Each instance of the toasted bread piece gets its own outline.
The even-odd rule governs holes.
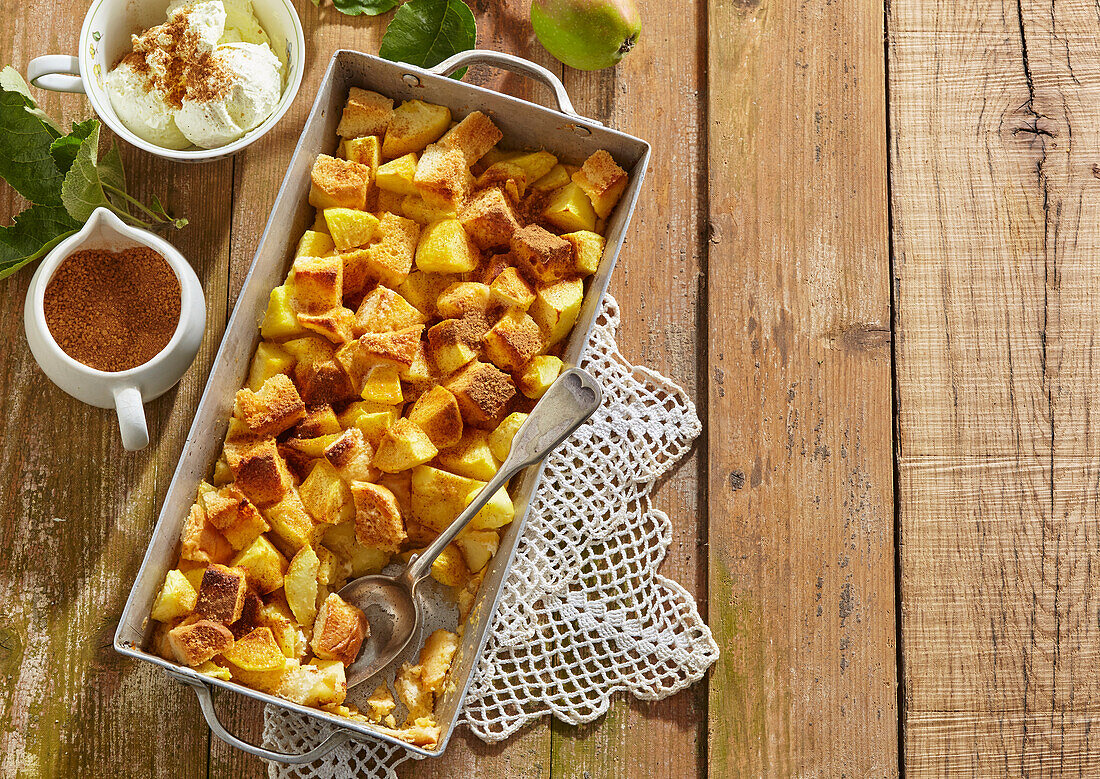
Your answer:
[[[425,148],[418,161],[413,181],[417,191],[427,204],[436,209],[456,209],[464,200],[472,182],[463,153],[460,149],[447,147],[440,144],[431,144]]]
[[[229,486],[215,492],[207,492],[201,498],[208,517],[235,550],[241,550],[248,546],[263,533],[271,528],[254,505],[245,498],[235,487]]]
[[[371,171],[369,167],[350,161],[338,159],[321,153],[316,159],[311,171],[311,189],[309,195],[309,203],[319,209],[334,207],[343,207],[364,210],[371,181]]]
[[[454,395],[444,387],[437,385],[420,396],[413,405],[407,416],[423,430],[437,449],[444,449],[457,443],[462,436],[463,424],[460,408]]]
[[[267,439],[243,451],[235,465],[231,463],[235,477],[235,486],[253,503],[262,508],[278,503],[292,487],[293,483],[285,461],[279,454],[274,439]]]
[[[347,692],[344,665],[338,662],[315,659],[304,665],[293,664],[283,675],[273,693],[301,705],[330,707],[342,704]]]
[[[444,320],[433,326],[427,331],[428,349],[429,355],[442,374],[449,374],[468,364],[478,356],[483,329],[475,320],[468,318]]]
[[[572,244],[548,231],[539,225],[529,225],[514,232],[510,243],[512,254],[516,259],[518,267],[529,277],[540,283],[553,282],[573,272],[574,266]]]
[[[478,111],[474,111],[448,130],[437,143],[441,146],[458,149],[463,153],[466,167],[473,165],[492,149],[503,137],[502,133],[489,117]]]
[[[372,445],[368,442],[360,429],[352,427],[345,431],[334,441],[325,448],[324,456],[344,481],[350,483],[357,481],[375,481],[380,474],[371,464],[374,454]]]
[[[357,312],[353,329],[356,336],[370,332],[374,333],[400,330],[425,323],[428,319],[399,294],[383,285],[379,285],[364,297]]]
[[[365,248],[343,253],[344,265],[350,277],[345,290],[350,293],[362,289],[367,280],[374,280],[392,289],[401,284],[411,272],[420,235],[420,226],[412,220],[387,212],[381,216],[378,230],[381,240]],[[358,282],[357,288],[352,282]]]
[[[325,257],[300,257],[295,260],[287,283],[289,288],[290,304],[297,314],[322,314],[340,306],[343,294],[343,260],[337,256]]]
[[[168,631],[167,642],[176,659],[182,664],[190,666],[197,666],[224,652],[233,644],[233,636],[229,628],[215,621],[202,619],[193,622],[182,624]]]
[[[562,235],[561,237],[573,245],[574,263],[574,271],[578,274],[584,276],[591,275],[597,271],[605,248],[605,238],[599,234],[591,231],[582,230]]]
[[[278,373],[269,378],[257,393],[245,388],[236,393],[234,415],[243,422],[254,435],[262,437],[275,436],[292,427],[305,417],[305,405],[291,379],[286,374]]]
[[[356,138],[364,136],[384,134],[393,115],[393,100],[378,93],[356,87],[350,87],[348,100],[343,110],[337,133],[343,138]]]
[[[228,626],[240,619],[243,611],[248,590],[248,582],[245,570],[238,568],[232,568],[218,564],[213,564],[205,569],[199,590],[196,611],[201,617],[221,623]]]
[[[357,608],[347,603],[337,593],[331,593],[323,602],[316,617],[311,644],[314,654],[321,659],[338,661],[346,665],[352,663],[357,657],[363,641],[369,633],[369,627],[365,615]]]
[[[426,434],[418,425],[406,418],[399,418],[383,435],[376,450],[372,463],[376,468],[387,473],[395,473],[415,467],[432,459],[437,455],[438,451]]]
[[[201,505],[197,502],[191,508],[181,534],[181,558],[204,564],[224,562],[232,555],[232,548],[228,542],[209,521]]]
[[[483,249],[495,248],[500,249],[508,247],[513,233],[519,229],[519,224],[512,206],[499,188],[488,188],[479,192],[466,202],[460,211],[460,219],[466,231],[476,244]]]
[[[461,318],[470,314],[477,314],[488,320],[490,316],[490,309],[494,306],[489,285],[474,281],[462,281],[450,285],[440,294],[436,305],[439,315],[444,318]]]
[[[365,482],[353,482],[350,487],[356,510],[355,521],[356,537],[361,545],[398,553],[407,536],[397,499],[391,491],[382,485]]]
[[[339,434],[343,429],[333,408],[330,404],[322,404],[308,408],[305,416],[292,431],[293,438],[309,439],[327,435]]]
[[[519,370],[543,349],[543,337],[538,324],[521,309],[512,309],[493,326],[483,337],[484,353],[492,363],[503,370],[511,372]]]
[[[608,217],[624,191],[628,180],[627,174],[614,160],[606,150],[598,149],[583,164],[580,170],[573,174],[572,179],[588,196],[598,217],[602,219]]]
[[[409,367],[417,355],[423,325],[415,325],[400,330],[377,333],[368,332],[342,347],[337,353],[337,358],[352,383],[361,391],[374,368],[381,366]]]
[[[516,392],[512,379],[493,365],[475,360],[467,365],[450,378],[445,386],[456,397],[465,423],[477,427],[490,430],[496,427],[508,412],[512,400]]]

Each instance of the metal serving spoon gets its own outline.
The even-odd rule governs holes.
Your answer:
[[[564,372],[547,391],[516,433],[508,456],[495,475],[456,519],[419,555],[413,555],[403,571],[394,576],[374,575],[361,577],[349,583],[339,591],[340,597],[362,610],[367,617],[371,630],[357,658],[346,670],[347,687],[351,688],[373,677],[393,661],[407,646],[415,633],[421,617],[421,606],[416,587],[430,574],[431,564],[459,534],[474,516],[511,477],[523,468],[539,462],[573,433],[601,405],[602,391],[596,380],[584,370],[574,368]]]

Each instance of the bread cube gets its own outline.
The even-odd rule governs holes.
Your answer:
[[[540,150],[521,154],[509,159],[511,163],[522,168],[526,174],[527,181],[532,182],[539,181],[551,171],[557,164],[557,158],[551,153]]]
[[[322,313],[341,306],[343,291],[343,260],[338,256],[320,257],[299,257],[294,262],[287,283],[291,306],[298,313]]]
[[[499,547],[499,532],[492,530],[475,530],[467,529],[455,540],[455,544],[463,554],[467,567],[473,574],[482,570],[496,553]]]
[[[573,246],[574,270],[577,274],[584,276],[591,275],[597,271],[602,257],[605,245],[605,238],[597,233],[585,230],[563,234],[561,237]]]
[[[340,403],[355,396],[355,392],[347,375],[337,361],[333,357],[326,360],[313,362],[303,365],[300,361],[295,370],[295,376],[300,386],[302,398],[308,406]]]
[[[297,337],[307,332],[298,321],[295,311],[291,304],[290,289],[284,284],[273,289],[269,296],[269,301],[261,327],[261,334],[265,339],[282,340]]]
[[[408,419],[418,425],[425,433],[436,448],[441,450],[456,444],[462,438],[463,424],[461,414],[457,401],[452,393],[442,386],[435,386],[420,396],[408,413]]]
[[[188,615],[193,612],[197,604],[198,594],[181,571],[176,569],[168,571],[161,588],[154,602],[150,615],[151,619],[163,622],[169,622]]]
[[[419,159],[415,153],[408,153],[381,165],[377,170],[375,180],[379,189],[405,196],[419,196],[420,194],[414,183],[414,179]]]
[[[365,482],[355,482],[350,486],[356,510],[355,521],[355,531],[358,542],[366,547],[372,547],[397,553],[407,536],[397,499],[389,489],[381,485]]]
[[[461,222],[456,219],[444,219],[428,225],[421,233],[415,255],[416,266],[418,270],[430,273],[463,273],[475,269],[480,261],[480,254],[467,234]]]
[[[354,509],[348,487],[331,463],[326,460],[318,460],[309,475],[299,488],[299,494],[308,514],[317,522],[336,524],[353,519]]]
[[[526,420],[528,415],[520,412],[512,412],[490,433],[489,445],[494,457],[501,462],[506,460],[511,449],[512,440],[522,425]]]
[[[450,378],[444,386],[456,396],[465,424],[484,429],[493,429],[498,425],[507,412],[515,393],[515,388],[510,376],[502,372],[493,365],[475,360],[467,365]]]
[[[369,633],[369,627],[365,616],[362,611],[343,600],[337,593],[331,593],[326,598],[317,614],[310,646],[317,657],[323,660],[337,661],[346,665],[354,662],[358,655],[364,639]]]
[[[368,373],[360,391],[360,397],[365,400],[390,405],[398,405],[404,402],[404,399],[400,376],[401,369],[394,365],[375,365]]]
[[[249,584],[258,592],[265,595],[281,587],[288,563],[286,559],[265,536],[258,536],[252,544],[237,555],[231,565],[244,571],[248,578]]]
[[[570,279],[540,287],[537,292],[536,298],[529,311],[531,316],[541,329],[547,346],[553,346],[565,338],[571,331],[579,313],[584,293],[582,279]]]
[[[301,628],[297,623],[290,609],[283,592],[277,591],[266,599],[258,617],[259,625],[268,627],[272,632],[276,642],[286,658],[300,659],[304,656],[308,645],[305,635]]]
[[[419,197],[419,195],[408,195],[380,188],[375,191],[376,198],[374,208],[371,210],[380,216],[387,212],[402,214],[404,213],[403,204],[405,200],[411,197]],[[408,214],[404,214],[410,218]]]
[[[572,176],[572,181],[580,187],[588,197],[597,216],[601,218],[607,218],[619,200],[626,187],[628,179],[626,172],[619,167],[607,151],[600,149],[593,153]]]
[[[481,508],[470,521],[469,528],[473,530],[490,530],[499,528],[512,522],[515,516],[514,505],[506,487],[502,487],[493,496],[485,506]]]
[[[343,255],[345,267],[351,278],[346,286],[348,293],[360,291],[367,280],[374,280],[392,289],[397,288],[408,276],[412,268],[420,233],[420,226],[412,220],[387,212],[381,217],[378,232],[382,240],[365,248],[354,250]]]
[[[291,556],[304,546],[311,543],[315,534],[315,527],[297,492],[291,490],[279,502],[263,510],[264,517],[268,522],[283,553]]]
[[[398,208],[404,216],[415,221],[422,226],[426,226],[430,223],[444,219],[457,218],[457,210],[455,206],[445,204],[441,206],[432,205],[419,195],[405,195]]]
[[[439,139],[449,127],[451,120],[451,114],[449,108],[416,100],[411,100],[404,103],[395,110],[386,131],[383,143],[383,155],[391,159],[412,152],[418,151]]]
[[[437,316],[436,302],[441,293],[449,286],[462,278],[453,274],[430,273],[414,270],[396,290],[400,294],[413,306],[428,318]]]
[[[238,568],[232,568],[218,564],[208,566],[203,575],[197,601],[196,610],[201,617],[218,622],[228,626],[240,619],[243,611],[248,588],[248,583],[245,571]]]
[[[385,473],[395,473],[417,466],[434,458],[438,451],[424,431],[416,423],[402,417],[396,421],[383,435],[376,450],[372,465]]]
[[[194,622],[184,623],[168,631],[168,644],[177,661],[186,666],[197,666],[224,652],[233,645],[233,635],[226,626],[210,620],[202,619]]]
[[[243,451],[236,464],[230,463],[235,476],[235,486],[253,503],[262,508],[278,503],[292,487],[293,483],[285,462],[279,454],[274,439],[267,439]]]
[[[336,705],[342,703],[347,691],[343,663],[313,659],[309,664],[301,665],[288,661],[288,667],[273,692],[277,695],[298,704],[315,707]]]
[[[341,146],[344,158],[350,161],[358,163],[370,169],[371,175],[375,176],[382,163],[381,150],[381,139],[373,134],[367,136],[344,140]]]
[[[289,607],[300,625],[307,628],[313,625],[317,609],[318,582],[317,577],[320,565],[319,559],[311,546],[305,546],[297,552],[291,561],[284,577],[284,591]]]
[[[571,177],[567,169],[562,164],[556,164],[543,176],[532,183],[530,187],[532,191],[542,193],[554,191],[570,183]]]
[[[307,409],[306,415],[293,430],[293,438],[311,438],[342,433],[343,427],[332,406],[328,404],[323,404]]]
[[[378,548],[361,546],[356,539],[354,523],[343,523],[343,524],[329,527],[323,537],[324,545],[333,550],[347,563],[348,575],[355,577],[379,573],[389,562],[390,557],[388,553]]]
[[[544,210],[542,216],[546,221],[564,232],[573,232],[583,230],[591,231],[595,230],[597,215],[587,195],[575,181],[557,190]]]
[[[291,470],[300,478],[304,478],[313,469],[314,461],[324,456],[324,451],[328,446],[339,438],[339,434],[329,434],[310,438],[301,438],[293,437],[277,444],[280,453],[287,462]]]
[[[464,586],[470,575],[463,556],[460,550],[453,544],[449,544],[431,564],[430,575],[437,581],[447,586],[456,587]]]
[[[442,374],[449,374],[468,364],[477,357],[480,346],[484,321],[473,317],[465,317],[461,319],[447,319],[429,328],[427,335],[429,355]]]
[[[474,313],[488,320],[492,303],[489,285],[473,281],[451,283],[442,293],[437,300],[436,306],[439,316],[446,318],[461,318]]]
[[[542,334],[538,324],[523,310],[518,308],[509,310],[483,337],[484,355],[496,366],[506,371],[518,371],[543,349]]]
[[[464,200],[473,182],[461,150],[445,147],[440,144],[432,144],[425,148],[418,160],[413,182],[419,194],[429,206],[439,209],[456,209]]]
[[[487,431],[475,428],[466,428],[458,442],[453,446],[440,452],[437,462],[443,469],[468,478],[484,481],[490,480],[497,472],[499,465],[493,455],[489,445],[489,435]]]
[[[391,404],[386,404],[364,400],[351,403],[340,416],[341,422],[346,427],[354,427],[362,432],[366,440],[372,447],[376,447],[386,429],[395,422],[400,415],[400,409]]]
[[[354,427],[345,431],[324,450],[324,456],[344,481],[350,483],[354,481],[375,481],[380,474],[371,464],[373,457],[373,448],[360,429]]]
[[[306,230],[299,242],[295,251],[295,258],[303,256],[323,257],[332,253],[335,247],[332,236],[328,234],[328,225],[326,221],[326,232],[311,230]],[[322,211],[322,216],[326,213]]]
[[[191,508],[181,534],[181,559],[207,564],[226,561],[232,554],[232,548],[227,541],[208,520],[200,504],[196,503]]]
[[[442,629],[434,630],[426,640],[419,654],[419,664],[421,668],[421,682],[431,691],[437,694],[441,692],[448,673],[459,645],[458,634]]]
[[[512,234],[510,245],[518,267],[524,271],[527,276],[541,283],[553,282],[573,272],[574,264],[572,245],[567,241],[557,236],[538,225],[528,225]]]
[[[298,423],[305,415],[305,405],[289,376],[282,373],[276,373],[267,380],[257,393],[247,388],[237,392],[235,397],[234,416],[243,422],[252,434],[261,437],[275,436]]]
[[[465,166],[473,165],[487,153],[503,138],[503,134],[489,118],[479,111],[474,111],[448,130],[439,141],[440,146],[458,149],[463,154]]]
[[[295,359],[277,343],[266,341],[262,341],[258,346],[251,362],[246,387],[254,392],[259,391],[265,382],[274,375],[287,373],[294,367]]]
[[[261,672],[280,670],[285,666],[286,658],[278,644],[270,627],[262,626],[254,629],[234,642],[232,646],[223,653],[226,661],[246,671]]]
[[[474,188],[481,190],[492,188],[499,188],[511,202],[516,202],[524,196],[529,182],[525,169],[509,160],[495,163],[487,168],[476,180]]]
[[[208,492],[200,497],[208,518],[218,529],[234,550],[239,550],[248,546],[263,533],[271,528],[256,508],[234,487],[228,487],[216,492]]]
[[[393,115],[393,100],[376,92],[351,86],[348,99],[343,110],[337,133],[343,138],[358,138],[363,136],[382,135],[386,130]]]
[[[390,331],[397,331],[425,323],[427,318],[400,295],[387,287],[379,285],[366,295],[360,305],[355,318],[354,331],[357,336],[367,333],[378,333]]]
[[[500,249],[507,248],[512,234],[520,228],[513,207],[505,197],[502,189],[494,187],[482,190],[472,197],[460,210],[460,220],[467,233],[478,246],[483,249],[495,248]]]
[[[311,189],[309,195],[309,203],[319,209],[334,207],[342,207],[360,210],[364,210],[371,180],[371,170],[366,166],[350,161],[338,159],[321,153],[316,159],[311,171]]]
[[[464,509],[486,483],[468,478],[426,465],[422,465],[413,469],[411,483],[411,518],[416,522],[438,532],[446,528]]]
[[[369,212],[344,208],[333,207],[324,209],[323,214],[331,236],[331,240],[335,248],[340,252],[368,244],[374,236],[380,220]]]
[[[539,355],[533,357],[520,371],[515,380],[518,387],[525,396],[532,399],[539,399],[553,383],[560,373],[563,366],[561,359],[552,355]]]

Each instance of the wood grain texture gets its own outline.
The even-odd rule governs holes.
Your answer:
[[[894,611],[889,284],[882,5],[870,0],[737,2],[712,0],[709,4],[708,194],[711,226],[708,259],[709,432],[709,621],[724,652],[709,680],[709,776],[888,776],[898,773]]]
[[[1097,457],[1100,439],[1093,425],[1099,324],[1096,316],[1100,207],[1096,153],[1100,136],[1100,52],[1094,3],[996,2],[952,4],[903,0],[891,4],[889,16],[894,242],[897,293],[901,576],[904,688],[907,709],[903,746],[907,771],[911,776],[1038,776],[1095,775],[1100,768],[1100,742],[1092,732],[1100,701],[1094,665],[1100,650],[1097,583],[1092,577],[1097,540]]]
[[[146,407],[152,434],[160,445],[136,455],[123,452],[113,413],[85,406],[61,392],[39,371],[25,344],[21,311],[32,268],[0,283],[0,326],[7,348],[0,352],[0,397],[5,398],[5,412],[0,422],[0,506],[0,538],[5,539],[0,560],[0,775],[16,777],[90,776],[97,771],[116,777],[205,775],[208,734],[194,725],[201,716],[191,694],[158,673],[123,660],[111,647],[115,624],[148,541],[159,499],[165,490],[216,348],[223,316],[228,247],[211,227],[227,207],[232,163],[216,163],[198,169],[164,163],[122,147],[132,190],[142,197],[157,191],[169,208],[192,219],[192,226],[168,236],[194,264],[207,292],[209,329],[196,362],[178,387]],[[83,11],[67,14],[20,14],[0,26],[0,52],[20,65],[45,50],[66,51],[74,49]],[[68,120],[87,117],[89,108],[81,98],[37,93],[45,109]],[[0,195],[0,218],[4,223],[26,205],[4,187]],[[167,762],[151,745],[173,743],[175,759]]]

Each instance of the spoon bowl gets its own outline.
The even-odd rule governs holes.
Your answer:
[[[547,391],[514,436],[508,457],[491,480],[477,494],[458,517],[420,554],[414,554],[401,572],[393,576],[377,575],[361,577],[345,585],[338,593],[344,601],[359,608],[366,617],[369,629],[356,660],[346,668],[346,682],[349,689],[370,679],[390,665],[406,648],[417,630],[423,612],[416,588],[430,573],[432,563],[494,495],[521,469],[539,462],[562,443],[595,412],[602,400],[602,391],[597,381],[584,370],[573,368],[563,373]]]

